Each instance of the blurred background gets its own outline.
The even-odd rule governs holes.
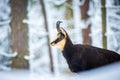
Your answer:
[[[105,79],[114,80],[120,80],[120,67],[120,63],[119,63],[105,67],[101,69],[86,72],[82,72],[82,73],[76,76],[76,78],[68,78],[74,74],[70,72],[68,68],[67,64],[60,50],[57,48],[50,46],[50,41],[53,39],[57,32],[56,31],[56,22],[59,20],[63,22],[61,25],[68,33],[71,39],[74,44],[84,44],[91,45],[107,49],[112,50],[120,54],[120,0],[0,0],[0,80],[18,80],[18,76],[20,80],[28,80],[26,79],[33,80],[69,80],[81,80],[95,80],[107,80]],[[64,74],[64,75],[66,77],[60,76]],[[106,76],[105,78],[105,74],[108,74]],[[107,73],[106,72],[107,69]]]

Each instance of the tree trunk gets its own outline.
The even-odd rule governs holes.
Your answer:
[[[47,35],[47,41],[49,53],[50,61],[50,68],[53,73],[54,71],[53,61],[51,48],[49,44],[50,40],[49,35]],[[44,1],[42,0],[40,0],[41,6],[42,4],[42,9],[44,20],[46,32],[49,32],[47,20],[45,8]]]
[[[83,44],[90,45],[91,45],[92,41],[91,42],[91,37],[89,35],[91,32],[91,25],[92,24],[88,25],[87,29],[82,29],[83,42]]]
[[[106,32],[106,11],[105,4],[105,0],[101,0],[102,8],[101,7],[102,15],[102,38],[103,48],[107,48],[107,38],[105,34]]]
[[[80,7],[81,15],[81,19],[85,21],[86,22],[88,20],[89,16],[87,13],[89,9],[89,4],[90,0],[85,0],[85,1],[84,5],[81,5]],[[88,27],[86,29],[82,29],[83,40],[83,44],[85,44],[90,45],[91,43],[91,37],[89,35],[91,31],[91,24],[87,25],[89,26],[85,26]]]
[[[72,0],[66,0],[66,3],[69,5],[65,5],[66,9],[65,14],[65,19],[67,20],[71,20],[73,17],[73,11],[71,7],[72,7]]]
[[[28,60],[27,62],[24,58],[24,55],[28,54],[28,29],[27,24],[23,23],[23,19],[27,18],[26,17],[27,11],[27,0],[10,0],[10,1],[12,12],[11,11],[12,20],[10,25],[11,25],[12,32],[11,34],[11,38],[10,45],[13,52],[15,51],[18,52],[18,56],[12,59],[13,62],[11,66],[14,68],[28,68]]]

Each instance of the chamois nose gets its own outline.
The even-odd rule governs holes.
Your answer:
[[[62,21],[57,21],[56,26],[57,31],[60,31],[60,23],[62,23]]]
[[[55,43],[55,42],[54,41],[50,43],[53,47]]]

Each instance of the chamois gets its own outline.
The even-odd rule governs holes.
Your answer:
[[[65,58],[71,71],[74,72],[79,72],[85,70],[93,69],[94,68],[108,64],[115,62],[120,61],[120,55],[118,53],[108,50],[96,47],[89,45],[77,44],[73,44],[69,37],[67,33],[63,28],[59,26],[61,22],[62,21],[57,21],[56,26],[58,27],[56,27],[58,32],[57,36],[51,43],[52,46],[58,46],[61,50],[63,54],[63,55]]]

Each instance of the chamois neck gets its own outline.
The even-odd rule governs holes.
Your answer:
[[[73,50],[73,44],[70,38],[69,39],[69,35],[66,39],[66,42],[64,48],[62,52],[68,52],[72,50]]]
[[[73,54],[75,50],[75,49],[73,44],[71,40],[69,39],[71,38],[67,38],[65,46],[63,52],[62,50],[63,55],[66,59],[69,64],[72,59],[72,55],[75,55]]]

